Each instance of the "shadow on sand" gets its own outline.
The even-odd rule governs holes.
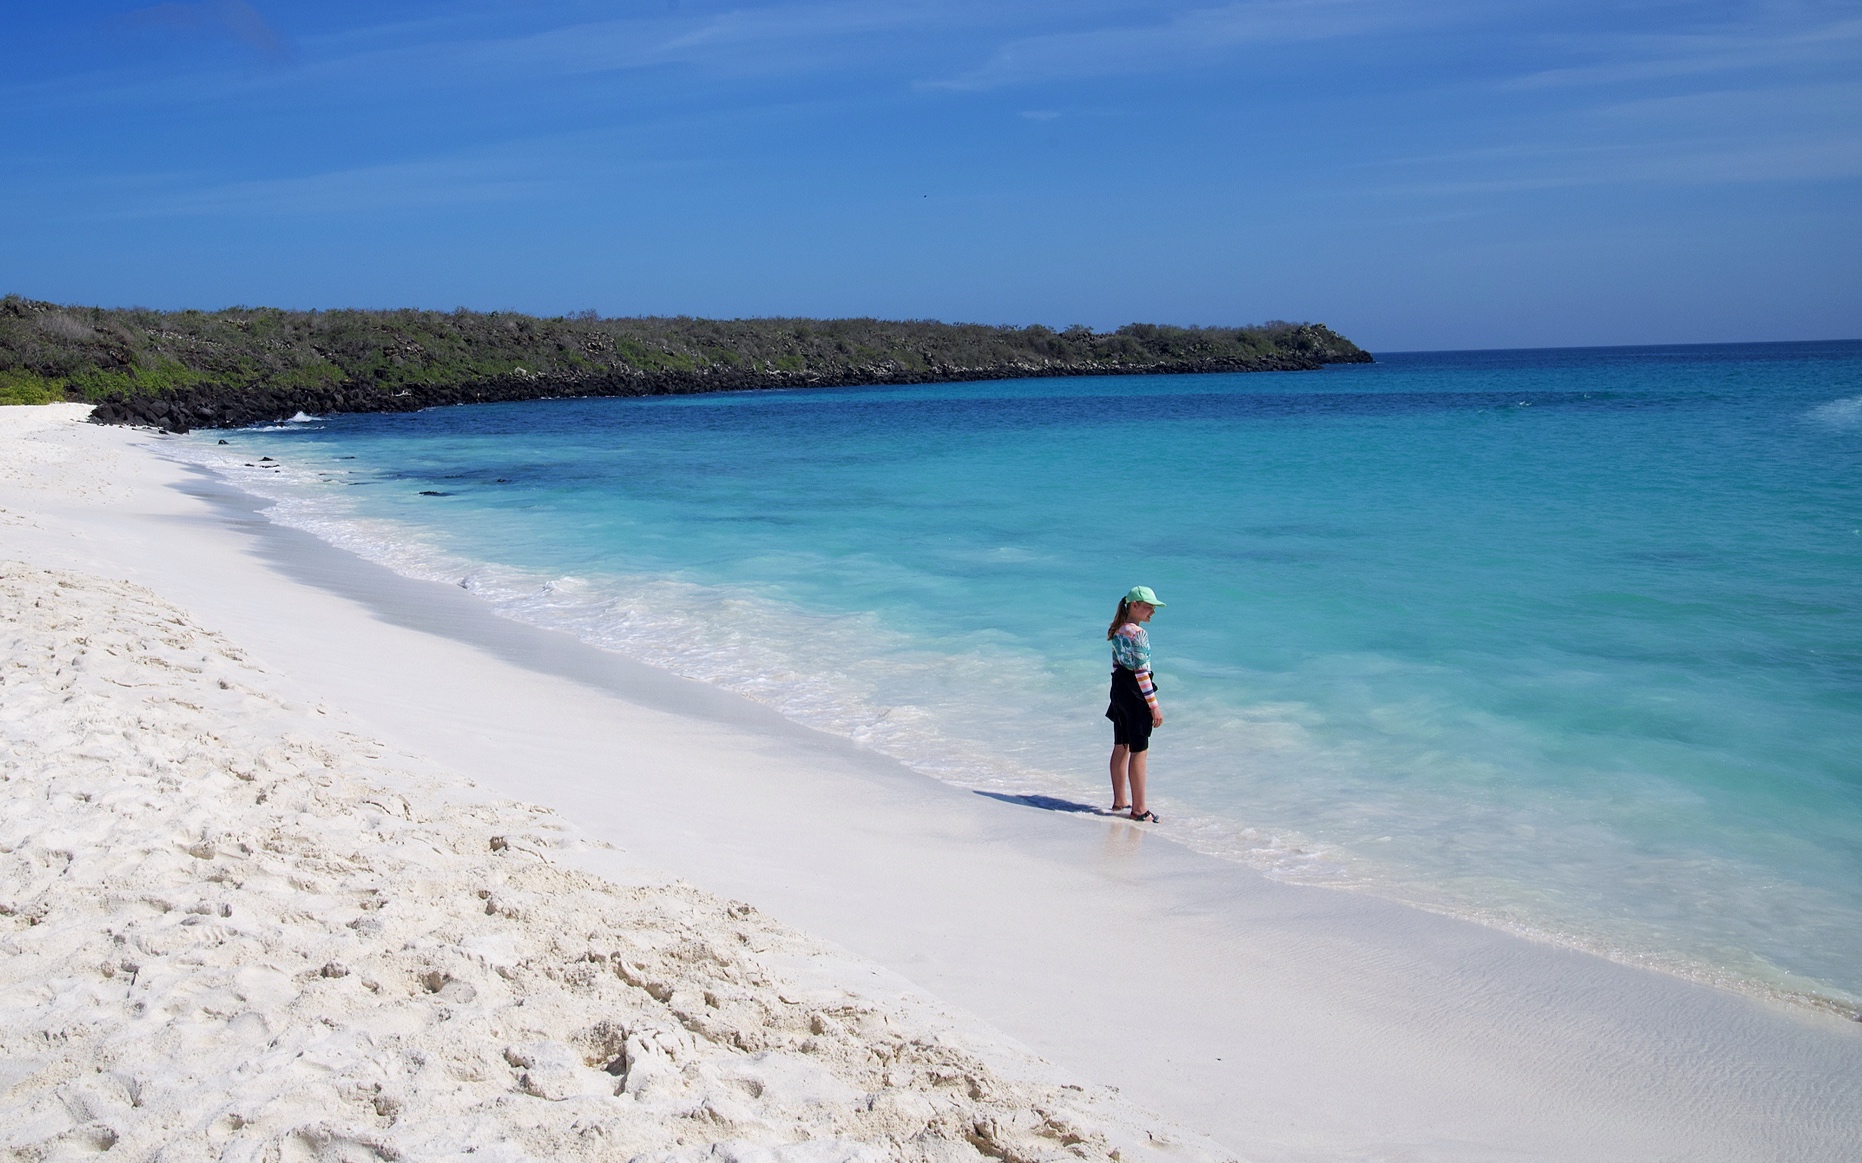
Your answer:
[[[977,790],[974,794],[1006,803],[1052,811],[1087,814],[1099,816],[1108,814],[1105,809],[1092,805],[1040,794],[1015,795]]]

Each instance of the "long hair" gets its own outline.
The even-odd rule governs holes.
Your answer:
[[[1116,615],[1108,628],[1106,636],[1108,641],[1115,638],[1119,629],[1129,621],[1130,602],[1128,598],[1121,598],[1119,602]]]

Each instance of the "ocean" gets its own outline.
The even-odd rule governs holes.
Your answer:
[[[270,516],[407,574],[462,585],[502,612],[734,691],[1019,810],[1109,804],[1106,625],[1128,586],[1150,584],[1168,604],[1150,626],[1164,709],[1150,767],[1158,834],[1279,878],[1378,894],[1702,980],[1844,1008],[1862,1004],[1862,342],[1395,354],[1315,373],[1073,378],[465,406],[404,415],[342,415],[181,439],[182,455],[273,501]]]

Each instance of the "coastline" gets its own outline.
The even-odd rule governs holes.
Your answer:
[[[163,443],[167,454],[202,474],[188,490],[225,510],[264,514],[250,527],[275,567],[290,573],[325,542],[407,578],[443,583],[450,614],[418,624],[443,636],[490,608],[503,618],[567,632],[595,648],[587,657],[610,670],[616,653],[646,664],[648,677],[616,688],[638,702],[669,672],[701,684],[691,690],[715,695],[717,687],[778,711],[784,722],[766,721],[765,729],[786,730],[791,720],[898,760],[915,771],[1000,801],[1093,817],[1102,777],[1096,753],[1031,767],[961,737],[901,725],[891,706],[833,685],[850,662],[883,655],[889,643],[871,638],[850,643],[811,633],[809,649],[823,671],[817,682],[796,683],[797,662],[757,641],[758,632],[796,612],[763,610],[759,619],[741,615],[761,597],[748,587],[725,591],[721,604],[738,607],[725,619],[712,594],[695,619],[655,590],[675,584],[649,570],[621,575],[532,569],[443,547],[414,515],[360,517],[305,482],[351,472],[333,450],[364,451],[338,442],[310,456],[290,445],[214,447],[210,438]],[[1453,898],[1374,866],[1360,849],[1346,853],[1297,831],[1264,830],[1246,813],[1211,813],[1205,804],[1169,800],[1160,805],[1170,824],[1158,838],[1263,872],[1277,880],[1361,892],[1639,968],[1852,1018],[1862,1014],[1856,993],[1749,958],[1686,951],[1658,925],[1603,927],[1478,897]],[[1039,726],[1029,702],[1016,701],[1012,720],[1017,729],[1034,728],[1050,756],[1057,755],[1051,701]],[[1026,697],[1044,675],[1009,671],[1014,659],[997,659],[989,677]],[[349,585],[343,592],[366,605],[378,601],[369,585]],[[259,433],[313,432],[322,425],[309,423],[258,428]],[[348,577],[347,566],[334,564],[303,581]],[[624,593],[625,617],[612,617],[612,604]],[[549,665],[534,649],[520,665]],[[472,595],[470,601],[452,602],[454,585]],[[893,696],[911,707],[914,696],[894,689]],[[430,483],[450,490],[450,473]]]
[[[398,749],[420,753],[502,795],[545,803],[577,822],[578,832],[827,937],[978,1015],[1049,1058],[1200,1130],[1250,1158],[1653,1158],[1846,1158],[1862,1141],[1862,1042],[1852,1022],[1788,1010],[1351,894],[1275,884],[1112,822],[1067,820],[965,795],[725,696],[604,655],[563,636],[502,622],[446,586],[407,581],[316,543],[178,491],[186,474],[147,453],[151,436],[64,421],[4,481],[6,557],[133,578],[244,644]],[[63,447],[84,471],[25,485],[20,476]],[[615,859],[592,845],[572,857],[598,871]]]
[[[921,370],[875,365],[835,372],[791,372],[779,370],[619,371],[596,376],[517,373],[457,383],[413,384],[394,390],[356,384],[342,389],[214,386],[168,389],[156,394],[117,394],[97,404],[96,423],[151,427],[177,434],[200,428],[232,428],[287,420],[295,415],[415,411],[452,405],[591,398],[702,394],[712,392],[896,386],[1084,376],[1123,376],[1316,371],[1335,363],[1372,362],[1367,352],[1360,358],[1325,359],[1288,353],[1247,359],[1214,358],[1157,360],[1148,362],[1005,363]]]
[[[294,311],[239,307],[214,312],[66,307],[9,294],[0,299],[0,401],[27,404],[63,399],[94,404],[98,423],[148,425],[167,431],[237,427],[309,413],[407,412],[448,404],[564,398],[687,394],[731,390],[914,384],[1053,376],[1311,370],[1335,363],[1374,362],[1373,357],[1323,324],[1272,322],[1250,327],[1189,327],[1136,323],[1111,331],[869,319],[635,317],[601,319],[591,312],[547,318],[504,312],[389,310]]]
[[[240,646],[139,585],[0,559],[6,645],[0,743],[9,808],[0,824],[0,976],[7,1001],[0,1005],[0,1144],[23,1159],[108,1151],[149,1159],[180,1150],[217,1158],[770,1159],[802,1163],[885,1160],[1233,1158],[1215,1143],[1146,1112],[1104,1086],[1084,1085],[885,969],[583,837],[548,808],[503,799],[363,733],[339,709],[305,697]],[[54,527],[21,500],[62,457],[35,456],[0,412],[10,462],[0,530],[50,532]]]

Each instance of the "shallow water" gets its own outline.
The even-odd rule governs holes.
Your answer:
[[[1862,343],[1394,355],[1318,373],[1069,379],[458,407],[404,416],[346,416],[188,439],[189,454],[279,502],[272,515],[414,575],[461,582],[506,612],[728,687],[979,791],[1104,800],[1106,623],[1122,590],[1142,581],[1169,602],[1151,628],[1168,722],[1156,739],[1153,798],[1169,834],[1284,877],[1352,885],[1703,977],[1854,1001],[1862,992],[1862,418]]]

